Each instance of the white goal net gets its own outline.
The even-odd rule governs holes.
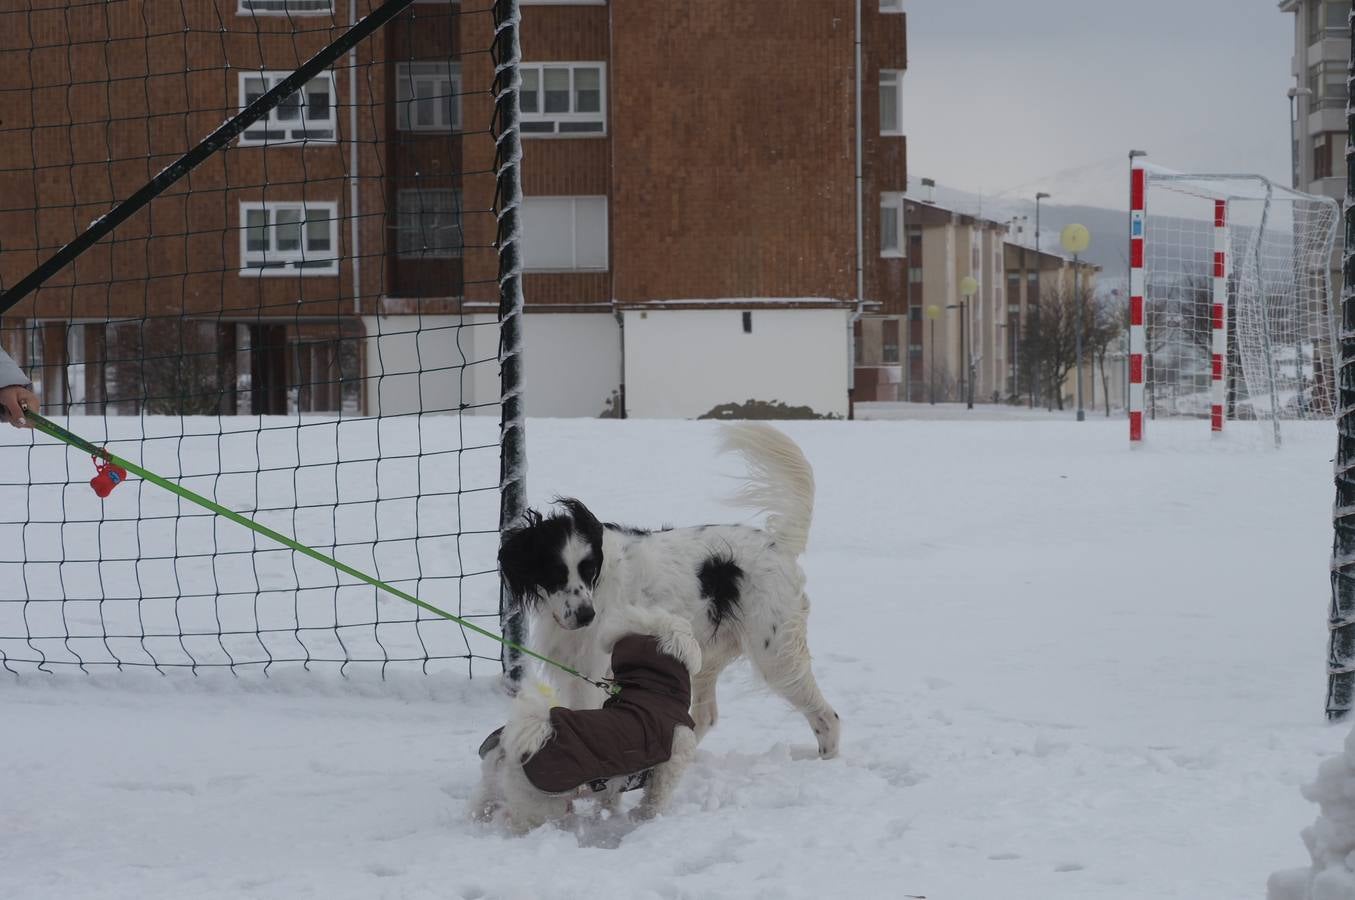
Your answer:
[[[1140,439],[1155,419],[1194,418],[1210,421],[1213,431],[1223,431],[1227,420],[1248,419],[1263,422],[1268,437],[1280,444],[1280,420],[1333,417],[1333,356],[1336,332],[1332,289],[1333,249],[1340,213],[1336,200],[1283,188],[1260,176],[1180,174],[1148,165],[1134,170],[1131,240],[1134,244],[1131,279],[1131,439]]]

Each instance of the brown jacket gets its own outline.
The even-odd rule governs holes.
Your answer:
[[[632,634],[618,640],[612,651],[612,674],[622,690],[608,699],[601,709],[580,710],[558,707],[549,710],[554,736],[522,766],[526,775],[535,787],[547,793],[563,793],[595,780],[643,772],[670,759],[674,731],[677,726],[695,727],[689,713],[691,688],[689,672],[679,660],[661,652],[654,636]]]

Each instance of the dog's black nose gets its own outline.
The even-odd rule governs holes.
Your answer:
[[[595,619],[595,610],[591,607],[586,607],[578,610],[576,614],[576,620],[581,628],[590,624]]]

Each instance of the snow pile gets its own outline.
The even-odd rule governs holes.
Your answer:
[[[1320,805],[1321,813],[1315,823],[1302,831],[1302,837],[1312,859],[1311,867],[1285,870],[1273,873],[1268,882],[1268,900],[1355,900],[1355,730],[1345,740],[1344,751],[1323,761],[1319,767],[1316,780],[1302,789],[1305,798]]]

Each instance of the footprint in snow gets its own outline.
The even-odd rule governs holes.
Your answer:
[[[1081,871],[1085,869],[1083,865],[1075,863],[1067,863],[1059,865],[1055,869],[1056,872],[1074,872]]]
[[[112,789],[133,792],[151,792],[196,795],[198,791],[195,785],[188,783],[164,782],[144,782],[131,781],[127,782],[113,782],[106,785]]]

